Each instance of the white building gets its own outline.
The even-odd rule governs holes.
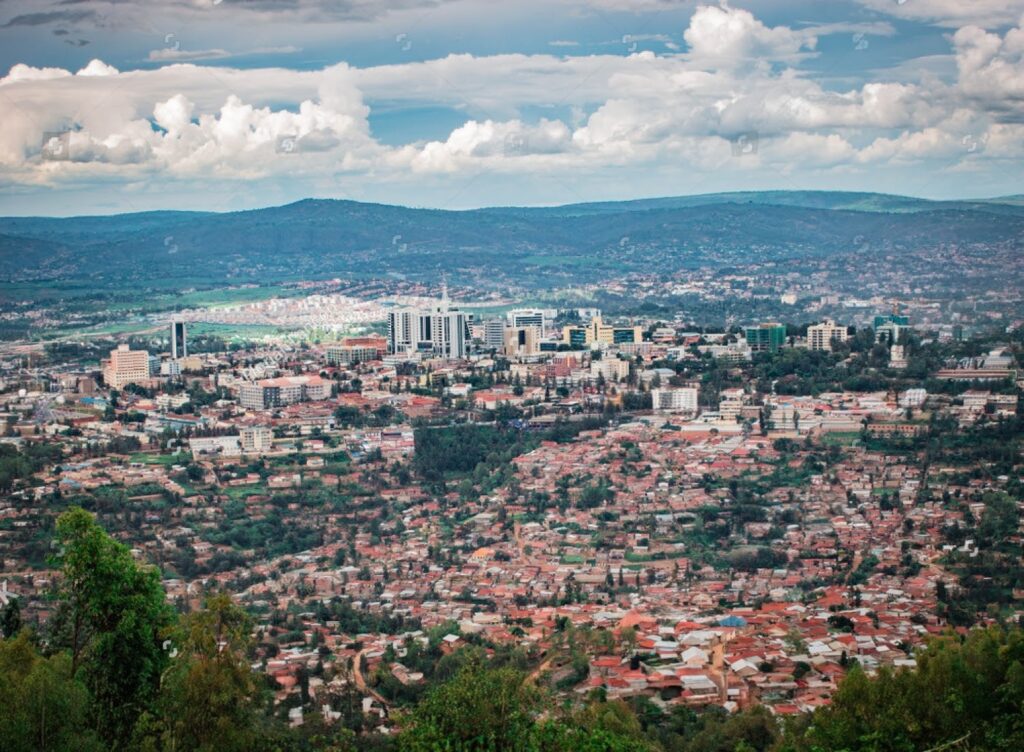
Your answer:
[[[317,401],[327,399],[331,393],[331,384],[316,374],[306,376],[289,376],[242,383],[239,388],[239,402],[244,408],[257,410],[269,409],[304,401]]]
[[[131,350],[127,344],[121,344],[116,349],[111,351],[109,359],[103,360],[101,364],[104,382],[108,388],[119,389],[128,384],[137,383],[148,380],[151,374],[149,353],[145,350],[135,351]]]
[[[451,308],[445,291],[439,304],[428,309],[407,308],[388,312],[388,350],[392,355],[415,352],[428,353],[434,356],[449,359],[462,359],[467,356],[470,337],[467,313]]]
[[[699,393],[697,387],[682,387],[680,388],[657,388],[652,390],[652,406],[655,412],[662,412],[695,414],[699,411],[698,398]]]
[[[195,460],[203,456],[219,455],[224,456],[238,456],[242,452],[238,436],[223,436],[221,437],[201,437],[189,439],[189,447]]]
[[[899,396],[898,403],[901,408],[919,408],[923,406],[927,398],[927,391],[922,388],[912,388],[902,392]]]
[[[617,358],[609,357],[602,358],[604,359],[592,361],[590,367],[590,375],[595,379],[601,376],[605,381],[614,382],[622,381],[629,376],[630,366],[629,361]]]
[[[483,337],[485,348],[489,350],[501,350],[504,346],[504,338],[505,322],[500,319],[495,319],[484,322],[484,332]]]
[[[249,426],[241,428],[239,437],[241,446],[243,452],[264,452],[272,449],[273,441],[273,433],[270,427],[264,426]]]
[[[831,351],[834,342],[846,342],[848,337],[848,332],[846,326],[837,326],[833,320],[825,320],[824,322],[808,327],[807,342],[809,350]]]
[[[509,326],[515,328],[532,326],[538,328],[542,333],[547,325],[547,318],[543,309],[515,309],[508,312],[506,317]]]

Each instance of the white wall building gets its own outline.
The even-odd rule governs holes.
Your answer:
[[[824,322],[808,327],[807,342],[809,350],[831,351],[834,342],[846,342],[848,337],[848,332],[846,326],[837,326],[833,320],[825,320]]]
[[[652,390],[652,406],[655,412],[684,413],[695,414],[699,411],[698,399],[699,393],[697,387],[682,387],[680,388],[657,388]]]

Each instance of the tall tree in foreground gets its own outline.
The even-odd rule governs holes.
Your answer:
[[[844,679],[831,705],[790,728],[782,752],[813,752],[839,750],[850,752],[908,752],[943,747],[995,752],[1010,752],[1024,749],[1024,633],[1017,629],[990,628],[973,630],[965,639],[955,635],[935,639],[917,656],[918,666],[913,670],[882,669],[872,680],[856,669]]]
[[[209,596],[203,610],[186,616],[170,642],[180,645],[170,668],[163,675],[156,712],[141,719],[137,731],[137,741],[142,750],[206,750],[224,752],[253,749],[256,745],[254,726],[256,721],[255,711],[258,688],[247,658],[247,652],[251,644],[251,619],[225,593]]]
[[[88,691],[83,684],[72,677],[69,657],[65,652],[46,658],[40,655],[27,630],[14,637],[0,640],[0,748],[7,752],[100,752],[104,747],[87,724],[89,705]]]
[[[90,725],[111,749],[122,749],[128,746],[137,717],[154,702],[159,686],[161,674],[168,665],[169,657],[162,645],[164,632],[173,622],[173,610],[167,605],[157,569],[136,564],[128,547],[110,538],[89,513],[79,508],[72,508],[57,519],[56,542],[61,549],[55,560],[62,570],[58,595],[60,602],[53,645],[69,650],[71,676],[84,682],[92,698],[89,716]]]
[[[399,740],[400,752],[579,752],[647,752],[653,748],[642,737],[639,725],[629,709],[621,703],[597,703],[576,717],[541,719],[553,710],[552,703],[547,702],[539,689],[525,681],[525,674],[510,668],[489,668],[478,658],[472,658],[451,680],[432,689],[417,706]]]

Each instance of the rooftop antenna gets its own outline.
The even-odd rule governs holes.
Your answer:
[[[443,274],[442,277],[442,283],[441,287],[442,291],[441,300],[441,306],[446,313],[449,308],[449,303],[448,288],[446,278]]]

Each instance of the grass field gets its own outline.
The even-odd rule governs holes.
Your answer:
[[[130,461],[134,463],[169,466],[177,464],[182,465],[188,464],[191,460],[191,456],[187,453],[181,453],[164,455],[141,452],[130,455]]]
[[[826,444],[842,446],[857,446],[860,442],[860,436],[859,432],[838,432],[834,433],[826,433],[822,435],[822,442]]]
[[[222,490],[224,494],[234,501],[241,501],[251,496],[267,494],[267,488],[261,484],[253,484],[255,485],[233,486],[227,487]]]

